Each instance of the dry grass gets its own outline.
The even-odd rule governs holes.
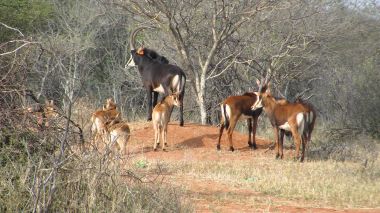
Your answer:
[[[259,159],[257,157],[252,163],[230,162],[208,162],[198,163],[180,162],[172,166],[174,171],[178,175],[190,176],[196,179],[206,179],[216,181],[220,183],[231,184],[238,187],[250,189],[265,194],[281,198],[310,201],[315,201],[315,207],[326,207],[331,206],[345,208],[376,207],[380,207],[380,174],[373,175],[375,171],[368,171],[374,169],[379,171],[380,165],[380,159],[377,159],[375,168],[365,168],[361,165],[357,163],[326,161],[300,163],[289,160],[275,161],[264,157]]]
[[[145,162],[135,163],[126,158],[122,159],[112,153],[106,154],[101,154],[93,150],[89,150],[84,153],[76,153],[68,152],[64,159],[58,166],[52,163],[52,156],[43,159],[39,153],[27,155],[26,142],[12,140],[10,144],[0,150],[0,162],[2,166],[0,172],[0,212],[40,212],[44,211],[53,212],[124,212],[128,209],[128,212],[193,212],[193,207],[183,195],[181,189],[165,184],[161,181],[158,181],[163,169],[156,165],[151,165],[149,170],[145,170]]]
[[[318,126],[314,132],[311,143],[308,148],[307,155],[307,162],[302,164],[287,160],[278,161],[264,157],[254,159],[253,163],[227,162],[206,162],[200,165],[184,163],[182,169],[176,172],[202,178],[209,178],[223,182],[229,182],[237,185],[241,184],[256,191],[282,198],[297,200],[313,201],[317,207],[326,207],[330,206],[344,208],[380,207],[380,158],[379,154],[380,148],[380,141],[361,133],[347,129],[334,129],[324,126]],[[271,129],[258,128],[258,135],[266,135],[268,140],[273,140]],[[293,145],[293,140],[289,140],[285,143],[288,147]]]
[[[167,160],[161,162],[172,176],[187,177],[194,180],[210,180],[223,185],[231,185],[243,190],[248,189],[265,196],[267,195],[277,199],[293,201],[295,205],[312,207],[353,208],[380,208],[380,158],[378,154],[380,150],[380,142],[370,137],[359,134],[355,136],[349,135],[343,138],[335,138],[323,131],[324,127],[317,127],[308,151],[305,163],[294,162],[289,155],[285,160],[274,160],[274,154],[269,153],[257,155],[250,162],[246,160],[220,161],[179,161]],[[242,198],[230,192],[213,194],[216,200],[238,200]],[[250,196],[252,202],[272,204],[273,200],[257,196]],[[273,133],[270,128],[259,131],[269,139]],[[151,160],[143,159],[145,165],[156,164]],[[294,143],[287,139],[286,146],[289,147]],[[231,154],[223,151],[219,155],[227,155]],[[233,154],[239,156],[239,150]],[[186,148],[182,147],[186,156]]]

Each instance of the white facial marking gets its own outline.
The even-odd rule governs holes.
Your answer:
[[[132,55],[125,66],[125,68],[129,67],[133,67],[137,65],[135,63],[134,61]]]
[[[251,110],[255,110],[259,108],[263,107],[262,102],[262,98],[258,98],[253,105],[252,104]]]
[[[162,85],[160,83],[160,86],[153,89],[155,91],[161,93],[165,93],[165,91]]]

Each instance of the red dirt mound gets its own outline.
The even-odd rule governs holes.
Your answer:
[[[162,152],[160,148],[155,152],[153,151],[154,133],[151,123],[146,123],[144,124],[131,124],[132,130],[131,142],[129,146],[130,152],[135,154],[142,153],[149,158],[158,158],[165,157],[165,159],[174,159],[178,160],[186,158],[187,161],[190,156],[192,160],[216,160],[220,158],[220,154],[216,150],[219,132],[219,128],[216,127],[190,123],[186,123],[185,126],[181,127],[176,123],[170,123],[168,129],[168,152]],[[222,136],[221,145],[222,152],[226,152],[227,155],[231,155],[231,160],[237,159],[241,160],[247,157],[249,157],[258,152],[252,152],[248,145],[248,136],[234,131],[233,138],[233,145],[235,149],[235,153],[240,153],[240,155],[233,155],[233,152],[228,151],[229,147],[227,139],[226,132],[224,132]],[[256,137],[257,146],[259,150],[266,150],[272,142]]]

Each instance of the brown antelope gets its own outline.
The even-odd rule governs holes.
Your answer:
[[[221,109],[222,119],[219,131],[219,135],[217,147],[217,150],[220,150],[220,141],[225,127],[227,132],[230,149],[232,151],[234,151],[232,140],[232,135],[236,125],[239,119],[247,119],[248,133],[248,144],[250,148],[257,149],[255,137],[257,125],[258,118],[262,111],[262,109],[258,109],[252,110],[251,108],[253,104],[257,101],[257,93],[251,92],[247,92],[240,96],[231,96],[224,100],[221,105]],[[252,134],[252,140],[250,139]]]
[[[155,133],[154,151],[158,150],[157,149],[157,146],[160,142],[160,137],[162,142],[162,149],[165,150],[165,146],[167,145],[167,128],[174,105],[178,107],[180,107],[182,103],[181,104],[180,98],[178,93],[177,93],[166,96],[160,103],[159,103],[155,106],[153,110],[152,115],[153,126]]]
[[[112,100],[111,98],[110,98],[106,100],[106,104],[105,107],[104,105],[102,110],[98,110],[92,114],[91,119],[92,125],[91,130],[94,135],[95,133],[95,138],[96,138],[100,135],[104,135],[106,132],[106,125],[108,125],[119,122],[121,119],[120,112],[116,109],[116,105]]]
[[[308,141],[310,141],[316,118],[316,113],[311,105],[303,101],[299,100],[294,103],[282,100],[277,102],[273,96],[272,96],[269,88],[269,84],[265,84],[259,91],[259,97],[256,102],[252,106],[252,111],[262,107],[263,107],[274,129],[275,136],[276,158],[283,158],[283,140],[285,132],[291,132],[296,146],[296,159],[300,159],[302,163],[304,159],[306,146]],[[300,148],[302,142],[302,154],[300,157]]]
[[[119,123],[112,123],[108,124],[106,130],[108,142],[109,146],[112,147],[114,143],[115,144],[117,145],[118,149],[120,152],[120,154],[125,155],[126,153],[126,146],[128,141],[130,137],[130,130],[129,125],[125,122],[121,122]]]

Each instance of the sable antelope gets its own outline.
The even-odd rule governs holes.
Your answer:
[[[111,125],[120,121],[121,119],[120,112],[116,109],[116,105],[111,98],[110,98],[106,100],[106,105],[102,107],[104,108],[102,110],[98,110],[92,114],[91,119],[92,125],[91,130],[94,135],[95,133],[95,138],[105,134],[106,132],[106,125]]]
[[[108,144],[111,146],[113,146],[113,144],[116,144],[121,154],[124,155],[126,154],[126,146],[128,141],[130,137],[130,130],[129,125],[125,122],[119,122],[121,123],[111,124],[107,125],[106,133],[107,133]]]
[[[224,100],[221,105],[222,119],[219,131],[219,136],[218,140],[217,149],[220,150],[220,145],[221,137],[225,128],[227,131],[228,139],[231,151],[234,151],[232,140],[232,135],[236,125],[239,119],[247,119],[248,133],[248,144],[250,148],[257,149],[255,137],[257,125],[257,121],[262,111],[262,108],[253,110],[251,108],[253,104],[257,101],[257,94],[252,92],[247,92],[240,96],[231,96]],[[250,139],[252,134],[252,140]]]
[[[135,44],[135,37],[138,31],[139,31],[145,28],[141,27],[134,30],[131,34],[130,38],[131,58],[126,66],[133,66],[137,65],[142,81],[144,86],[147,91],[148,101],[148,110],[147,119],[148,121],[152,120],[152,108],[156,105],[157,101],[158,94],[161,93],[164,97],[170,94],[175,93],[179,94],[179,98],[182,104],[184,98],[185,88],[186,76],[182,69],[175,65],[169,64],[169,62],[164,56],[160,56],[158,53],[153,50],[146,48],[140,48],[136,49]],[[180,126],[184,126],[183,115],[183,104],[180,107]],[[152,100],[152,92],[153,94],[153,103]]]
[[[256,102],[252,106],[252,110],[259,109],[257,108],[263,107],[270,120],[271,123],[274,128],[276,149],[276,158],[283,158],[283,140],[285,132],[290,131],[292,135],[295,142],[296,148],[296,158],[303,162],[304,159],[306,146],[308,141],[310,141],[316,118],[316,113],[312,105],[305,102],[301,100],[292,103],[285,101],[276,101],[274,97],[272,96],[269,88],[269,84],[265,84],[259,91],[259,97]],[[302,154],[300,157],[300,148],[302,142]]]
[[[160,142],[160,137],[163,142],[162,149],[165,150],[165,146],[167,145],[167,128],[174,105],[178,107],[180,107],[182,104],[179,99],[179,95],[177,93],[167,96],[159,103],[154,107],[152,115],[153,126],[155,133],[154,151],[158,150],[157,149],[157,146]]]

